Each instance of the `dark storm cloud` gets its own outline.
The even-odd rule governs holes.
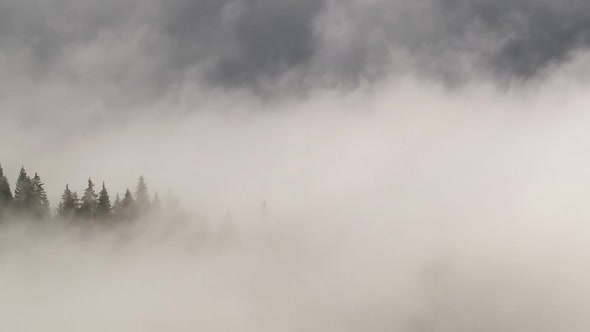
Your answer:
[[[434,77],[457,78],[483,72],[510,77],[531,77],[549,66],[567,60],[572,51],[586,48],[589,42],[590,2],[571,0],[555,2],[541,0],[417,0],[375,1],[283,0],[123,0],[119,1],[27,0],[0,0],[0,55],[10,63],[20,63],[32,76],[47,73],[72,77],[82,82],[103,80],[105,85],[116,84],[140,94],[166,89],[173,84],[187,80],[202,80],[214,86],[235,87],[251,87],[281,79],[287,74],[306,84],[354,84],[361,79],[371,80],[386,76],[392,71],[403,69]]]
[[[313,32],[313,22],[323,6],[323,0],[259,0],[225,1],[214,0],[194,1],[181,0],[176,2],[172,9],[165,11],[164,30],[166,37],[172,41],[171,60],[181,68],[189,67],[209,57],[214,62],[207,75],[216,83],[233,85],[254,82],[262,76],[274,77],[296,67],[310,63],[316,47]]]
[[[537,0],[499,0],[494,1],[476,0],[444,0],[443,15],[451,15],[456,12],[460,13],[459,22],[468,22],[467,27],[477,22],[490,30],[495,30],[504,38],[498,49],[493,53],[489,60],[492,67],[504,72],[511,72],[517,75],[530,76],[549,65],[562,62],[575,50],[587,47],[590,41],[590,3],[586,1],[574,0],[559,1]]]
[[[551,65],[562,63],[575,51],[586,48],[589,44],[590,18],[590,3],[586,1],[569,0],[558,2],[539,0],[420,0],[410,1],[400,0],[396,1],[364,1],[333,2],[325,29],[329,30],[338,24],[346,26],[345,37],[336,37],[336,47],[324,48],[324,61],[336,76],[352,79],[361,77],[369,78],[382,76],[384,69],[401,69],[413,66],[410,70],[429,76],[448,78],[458,78],[486,72],[497,77],[520,78],[532,77]]]

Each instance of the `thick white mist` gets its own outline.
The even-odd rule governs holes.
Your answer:
[[[590,271],[585,252],[590,235],[587,219],[590,182],[587,153],[590,147],[585,76],[579,70],[586,62],[581,59],[528,86],[500,90],[481,82],[450,90],[418,79],[399,79],[345,93],[319,90],[299,100],[264,102],[244,94],[220,95],[191,86],[163,99],[125,125],[99,126],[52,149],[31,150],[2,148],[9,160],[2,161],[12,182],[21,163],[44,176],[54,205],[66,181],[80,190],[87,177],[107,182],[112,195],[134,184],[135,176],[145,175],[152,190],[173,188],[189,208],[215,231],[222,216],[231,210],[241,239],[223,249],[211,242],[198,243],[193,227],[172,231],[152,220],[124,234],[80,231],[55,225],[34,226],[25,222],[0,229],[0,330],[13,331],[412,331],[587,331],[590,325],[583,312],[590,296],[586,280]],[[14,131],[24,146],[39,139]],[[260,202],[268,201],[268,216],[260,218]],[[57,134],[48,127],[48,138]]]

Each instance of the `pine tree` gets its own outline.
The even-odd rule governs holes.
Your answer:
[[[80,212],[80,210],[81,202],[78,193],[75,191],[74,190],[72,197],[73,197],[73,201],[74,211],[77,216]]]
[[[120,197],[121,196],[117,193],[115,201],[114,201],[112,209],[114,217],[118,220],[121,216],[122,210],[122,203]]]
[[[93,183],[90,178],[88,181],[88,187],[85,189],[83,197],[82,196],[80,207],[78,212],[81,217],[89,219],[94,218],[97,212],[98,196],[95,192]]]
[[[60,202],[57,208],[56,213],[59,217],[68,219],[73,217],[77,211],[77,196],[70,190],[67,184],[65,189]]]
[[[34,185],[31,179],[27,174],[23,166],[21,170],[15,186],[14,205],[17,211],[21,213],[29,213],[33,212],[35,199]]]
[[[135,202],[139,213],[143,213],[147,212],[150,206],[150,199],[147,185],[143,176],[140,176],[136,189],[135,196]]]
[[[1,165],[0,166],[0,219],[7,214],[11,208],[13,203],[13,197],[9,182],[3,172]]]
[[[36,172],[32,181],[34,193],[34,212],[37,217],[44,219],[50,216],[51,210],[49,204],[48,198],[46,192],[44,188],[44,184]]]
[[[137,216],[137,212],[136,203],[129,189],[127,189],[125,193],[124,197],[121,201],[121,215],[123,219],[132,220]]]
[[[129,189],[126,189],[126,191],[123,200],[121,200],[121,205],[124,209],[125,208],[129,207],[135,204],[135,202],[131,193]]]
[[[96,214],[97,218],[103,218],[103,219],[111,215],[112,208],[109,195],[104,182],[103,181],[102,189],[99,194],[98,202],[97,207],[97,212]]]

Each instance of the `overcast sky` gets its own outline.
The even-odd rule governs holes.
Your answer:
[[[365,79],[370,81],[384,77],[396,70],[409,70],[441,78],[467,79],[481,70],[495,76],[514,78],[530,78],[549,67],[566,61],[572,52],[588,47],[589,3],[581,0],[550,1],[546,0],[416,0],[371,1],[287,0],[119,0],[96,1],[48,0],[1,0],[0,5],[0,50],[3,72],[21,78],[26,77],[36,82],[59,80],[75,86],[104,90],[110,88],[117,93],[142,98],[169,91],[186,80],[198,80],[218,88],[264,88],[272,91],[278,81],[288,78],[290,84],[307,86],[326,85],[347,86]]]

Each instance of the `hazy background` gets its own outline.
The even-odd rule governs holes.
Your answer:
[[[0,233],[0,328],[12,331],[262,331],[587,331],[590,324],[583,313],[588,304],[587,222],[590,179],[588,115],[590,3],[582,1],[515,0],[509,1],[459,0],[324,0],[105,0],[0,0],[0,161],[13,187],[21,165],[42,176],[54,207],[67,183],[81,192],[88,177],[106,182],[112,196],[134,186],[140,173],[163,195],[171,188],[196,215],[206,216],[213,229],[230,209],[244,240],[228,251],[197,250],[184,234],[159,236],[157,230],[140,228],[127,245],[105,234],[87,239],[72,231],[13,226]],[[259,219],[260,202],[268,202],[269,220]]]

